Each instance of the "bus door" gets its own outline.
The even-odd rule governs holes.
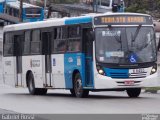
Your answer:
[[[88,28],[84,29],[83,30],[83,36],[82,40],[83,38],[83,44],[82,42],[83,46],[83,50],[85,53],[85,83],[86,87],[93,87],[93,40],[92,40],[93,38],[91,32],[92,34],[92,29]]]
[[[16,79],[17,77],[16,82],[16,86],[22,86],[22,56],[23,42],[23,38],[24,40],[23,35],[15,35],[14,38],[14,44],[15,42],[14,47],[14,54],[16,58],[16,77],[17,75]]]
[[[45,63],[44,62],[45,66],[44,64],[45,68],[45,86],[48,87],[52,87],[52,83],[51,72],[52,74],[51,65],[51,41],[52,33],[50,32],[42,32],[42,53],[45,58],[44,57]]]

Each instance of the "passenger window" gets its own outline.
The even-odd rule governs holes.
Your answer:
[[[71,26],[68,28],[69,32],[68,45],[68,52],[79,52],[81,49],[81,44],[80,39],[81,41],[80,33],[81,35],[80,26]]]
[[[13,34],[11,33],[5,33],[4,46],[4,56],[13,56],[13,49],[14,47],[13,44],[14,46],[13,41]]]
[[[13,43],[13,34],[11,33],[6,33],[5,36],[5,43]]]
[[[31,54],[40,54],[41,52],[41,47],[40,34],[40,30],[33,30],[32,33],[31,46]]]
[[[66,52],[68,48],[67,44],[67,40],[68,36],[67,27],[58,27],[60,28],[55,28],[54,31],[54,39],[52,41],[52,50],[53,48],[52,52],[57,53],[62,53]]]
[[[28,54],[30,54],[30,50],[31,48],[30,43],[31,45],[31,39],[30,41],[31,37],[31,32],[30,31],[26,31],[25,34],[24,48],[24,49],[23,53],[27,55]]]
[[[32,32],[32,41],[40,41],[40,30],[35,30],[33,31]]]

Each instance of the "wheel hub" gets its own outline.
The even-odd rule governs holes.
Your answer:
[[[81,94],[82,90],[82,84],[80,79],[79,78],[76,82],[76,92],[78,95]]]

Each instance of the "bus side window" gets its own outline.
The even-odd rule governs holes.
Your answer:
[[[23,54],[29,55],[30,53],[30,49],[31,45],[30,47],[31,41],[31,31],[26,31],[25,34],[24,49]]]
[[[80,30],[80,26],[70,26],[68,29],[69,33],[68,44],[68,51],[71,52],[79,52],[81,49],[81,41],[80,43],[81,37],[80,38],[81,33]]]
[[[5,33],[4,44],[4,48],[3,46],[4,50],[4,56],[13,56],[13,49],[14,48],[13,44],[14,46],[13,41],[13,34],[11,33]]]
[[[34,30],[33,29],[32,33],[31,37],[32,35],[31,44],[31,53],[34,54],[40,54],[41,53],[40,46],[41,41],[40,40],[40,30]]]
[[[67,47],[67,31],[65,27],[58,27],[60,28],[55,28],[54,31],[54,39],[52,43],[53,49],[52,47],[52,52],[61,53],[62,53],[66,52],[68,48]]]

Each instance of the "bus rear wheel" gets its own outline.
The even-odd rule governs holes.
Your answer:
[[[35,88],[34,77],[32,73],[30,73],[28,77],[28,81],[27,79],[28,85],[28,89],[30,94],[33,95],[43,95],[47,93],[47,89],[43,88]]]
[[[127,93],[129,97],[134,98],[140,97],[139,96],[141,92],[141,88],[133,88],[131,89],[127,89]]]
[[[74,95],[78,98],[83,98],[88,97],[89,91],[90,90],[84,90],[82,85],[82,81],[81,78],[80,73],[77,73],[74,78],[74,90],[73,88],[74,92],[72,92],[76,94]]]

